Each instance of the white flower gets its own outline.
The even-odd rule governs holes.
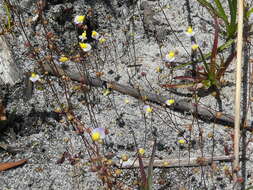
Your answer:
[[[41,77],[37,74],[33,72],[30,77],[29,80],[33,82],[35,82],[39,80],[40,78]]]
[[[75,15],[74,22],[76,24],[82,24],[84,22],[85,18],[85,16],[83,15],[77,15],[76,17]]]
[[[175,51],[170,51],[170,52],[166,54],[165,59],[165,60],[169,62],[173,62],[175,59],[175,55],[176,55]]]
[[[105,137],[105,129],[103,128],[96,128],[92,130],[91,135],[93,141],[99,141],[100,139],[104,139]]]
[[[86,52],[90,51],[92,47],[91,46],[90,44],[86,43],[79,43],[80,46],[84,52]]]
[[[153,107],[152,109],[149,105],[145,105],[144,107],[144,111],[147,113],[151,113],[153,111]]]
[[[173,99],[169,99],[165,101],[165,104],[169,106],[173,104],[174,104],[175,100]]]
[[[189,37],[190,37],[194,36],[195,32],[193,30],[191,26],[189,26],[186,31],[185,34]]]
[[[80,40],[83,41],[87,39],[87,35],[85,30],[79,37]]]
[[[99,35],[96,31],[92,31],[92,35],[91,35],[93,39],[94,39],[98,40],[100,36]]]

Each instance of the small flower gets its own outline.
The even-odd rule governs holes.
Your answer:
[[[117,170],[116,168],[115,173],[117,176],[121,174],[122,172],[122,170],[118,169]]]
[[[103,128],[96,128],[92,130],[91,135],[93,141],[99,141],[105,138],[105,129]]]
[[[76,17],[75,15],[74,22],[76,24],[82,24],[84,22],[85,18],[85,16],[83,15],[77,15]]]
[[[169,166],[169,162],[168,161],[164,161],[163,164],[164,167],[168,167]]]
[[[157,68],[155,69],[157,73],[163,72],[162,71],[161,67],[157,66],[159,67],[155,67]]]
[[[175,55],[176,55],[175,51],[170,51],[167,55],[166,53],[165,59],[166,61],[171,62],[175,60]]]
[[[33,72],[32,72],[30,77],[29,80],[33,82],[35,82],[39,80],[40,78],[41,77],[37,74]]]
[[[191,48],[192,48],[193,51],[197,50],[199,47],[199,45],[197,44],[192,44]]]
[[[140,155],[144,155],[145,151],[143,148],[139,148],[138,152]]]
[[[129,99],[125,98],[124,100],[125,104],[129,104],[130,103]]]
[[[106,42],[106,39],[102,37],[100,38],[99,39],[99,43],[104,44],[102,43]]]
[[[186,141],[182,138],[178,140],[178,143],[182,145],[186,143]]]
[[[107,96],[112,92],[108,89],[104,89],[103,91],[103,95],[106,96]]]
[[[151,113],[153,111],[153,107],[152,109],[149,105],[145,105],[144,107],[144,111],[147,113]]]
[[[59,62],[62,62],[63,63],[68,61],[70,59],[68,57],[62,56],[61,56],[59,60]]]
[[[83,41],[87,39],[87,34],[85,30],[79,37],[80,40]]]
[[[186,31],[185,34],[189,37],[190,37],[194,36],[195,32],[193,30],[191,26],[189,26]]]
[[[122,154],[121,156],[121,160],[124,162],[128,161],[129,158],[127,154]]]
[[[208,138],[213,138],[214,134],[211,132],[208,133]]]
[[[87,43],[79,43],[80,46],[84,52],[87,52],[91,50],[91,45]]]
[[[175,100],[173,99],[169,99],[165,101],[165,104],[169,106],[173,104],[174,104]]]
[[[97,40],[99,39],[99,35],[96,31],[92,31],[92,36],[91,34],[92,38],[93,38]]]

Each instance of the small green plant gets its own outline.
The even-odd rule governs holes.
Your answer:
[[[196,63],[198,62],[202,62],[204,67],[198,66],[195,72],[195,76],[178,76],[174,78],[177,79],[192,81],[192,82],[185,84],[163,84],[162,87],[171,88],[179,88],[192,87],[195,89],[202,88],[202,87],[206,88],[215,87],[215,89],[218,89],[221,85],[221,79],[228,67],[231,63],[236,54],[235,50],[228,56],[226,60],[221,59],[220,62],[217,58],[219,47],[218,48],[219,28],[218,21],[216,17],[214,17],[214,27],[215,29],[214,38],[212,50],[210,54],[210,62],[207,62],[207,59],[205,55],[204,55],[199,47],[195,50],[199,52],[201,60],[197,60]]]
[[[3,5],[5,10],[5,13],[7,17],[7,22],[5,16],[2,21],[3,24],[4,22],[3,26],[1,26],[2,28],[2,32],[1,30],[0,35],[2,35],[6,33],[11,32],[13,26],[13,22],[11,16],[11,11],[10,6],[8,2],[9,1],[4,1]]]
[[[140,189],[143,190],[152,190],[153,188],[153,168],[154,160],[156,149],[156,139],[155,139],[152,151],[152,154],[150,159],[149,162],[147,175],[146,176],[145,169],[143,163],[143,161],[140,153],[138,153],[138,157],[140,169],[141,177],[141,185]]]

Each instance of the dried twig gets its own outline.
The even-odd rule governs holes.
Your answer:
[[[195,167],[211,165],[212,163],[216,161],[225,162],[232,162],[233,160],[233,156],[220,156],[216,157],[201,157],[186,159],[172,159],[154,160],[153,168],[167,168],[186,167]],[[134,160],[130,160],[130,158],[127,162],[123,162],[123,164],[117,166],[123,169],[126,169],[139,168],[139,163]],[[144,167],[148,167],[149,163],[149,159],[143,159],[143,163]]]
[[[18,166],[22,165],[28,161],[25,159],[22,160],[20,160],[16,162],[10,162],[4,163],[0,163],[0,171],[4,171]]]

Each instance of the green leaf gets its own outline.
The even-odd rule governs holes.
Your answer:
[[[237,0],[228,0],[229,7],[230,13],[230,18],[231,16],[230,23],[231,24],[235,24],[236,23],[237,11]]]

